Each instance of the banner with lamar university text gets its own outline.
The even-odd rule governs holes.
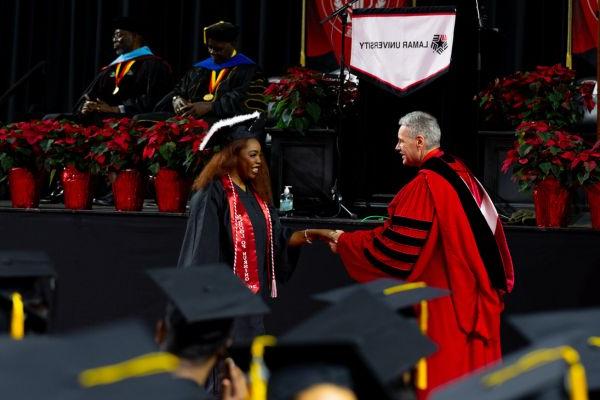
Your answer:
[[[447,71],[450,66],[456,15],[455,9],[447,7],[420,7],[412,8],[373,10],[354,10],[353,17],[352,45],[350,65],[354,72],[367,79],[398,95],[405,95],[416,90]]]

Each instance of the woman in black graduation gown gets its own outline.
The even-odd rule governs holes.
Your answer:
[[[327,229],[309,229],[294,232],[281,226],[276,210],[272,206],[272,195],[268,170],[259,139],[263,132],[264,121],[256,113],[220,121],[214,124],[202,144],[210,146],[219,143],[222,147],[221,151],[215,154],[195,181],[193,187],[196,191],[191,200],[191,210],[178,264],[180,267],[197,266],[210,263],[223,262],[232,266],[233,271],[251,291],[264,297],[277,298],[277,283],[285,281],[291,276],[297,256],[296,247],[317,239],[329,240],[332,231]],[[236,322],[234,329],[234,340],[246,341],[264,332],[262,317],[250,317]]]

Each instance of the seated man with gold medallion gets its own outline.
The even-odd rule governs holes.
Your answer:
[[[230,23],[221,21],[204,28],[204,41],[208,49],[210,57],[197,63],[186,73],[167,97],[163,99],[157,107],[157,111],[164,111],[173,112],[178,115],[200,117],[207,119],[218,119],[251,112],[256,110],[263,111],[267,110],[263,95],[266,82],[257,64],[245,55],[237,52],[235,44],[239,33],[238,27]]]

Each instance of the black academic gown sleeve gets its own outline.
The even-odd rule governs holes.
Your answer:
[[[224,217],[224,209],[227,205],[224,201],[224,192],[222,186],[214,180],[193,195],[190,202],[190,214],[178,262],[179,267],[197,266],[210,263],[223,262],[231,264],[232,261],[223,248],[227,240],[223,241],[224,229],[221,222]]]
[[[213,102],[213,110],[205,116],[211,118],[225,118],[253,112],[257,110],[263,112],[267,109],[263,94],[266,87],[266,81],[259,67],[255,63],[235,66],[217,88]],[[164,111],[173,112],[172,103],[172,97],[179,96],[192,102],[204,101],[203,96],[208,93],[208,86],[211,74],[210,70],[199,67],[194,67],[186,72],[175,86],[171,93],[164,97],[156,107],[156,111]]]
[[[113,92],[115,88],[115,75],[116,66],[110,66],[103,69],[86,89],[75,107],[75,112],[80,112],[86,97],[93,100],[99,99],[113,106],[124,106],[126,116],[151,112],[158,101],[163,98],[172,86],[173,82],[172,72],[168,63],[156,56],[138,58],[119,85],[119,90],[115,95]]]
[[[278,216],[278,211],[273,207],[269,207],[270,213],[272,217],[274,242],[274,249],[277,281],[283,283],[287,282],[291,277],[296,267],[301,249],[288,246],[289,240],[294,232],[293,230],[282,225]]]

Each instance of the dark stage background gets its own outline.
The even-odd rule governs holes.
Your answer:
[[[146,18],[155,28],[150,42],[156,53],[169,61],[178,77],[195,61],[207,56],[201,37],[202,27],[221,19],[233,21],[242,28],[241,50],[258,62],[269,76],[282,74],[287,67],[299,63],[301,0],[172,0],[167,2],[92,0],[6,0],[0,2],[0,45],[3,55],[0,72],[0,93],[39,63],[44,63],[9,100],[0,106],[0,121],[8,122],[40,113],[68,111],[99,69],[113,59],[110,22],[115,16],[126,15]],[[537,65],[563,62],[566,46],[566,0],[479,0],[482,28],[478,30],[476,0],[417,0],[417,6],[456,5],[458,14],[452,67],[448,73],[422,90],[404,98],[398,98],[368,84],[361,84],[359,112],[347,120],[340,135],[339,152],[341,156],[341,190],[346,199],[369,198],[376,193],[394,193],[411,176],[411,171],[403,169],[394,151],[398,117],[406,112],[421,108],[438,116],[444,133],[443,145],[478,169],[476,141],[477,117],[472,98],[480,86],[495,77]],[[575,63],[584,75],[593,75],[593,68],[576,57]],[[477,65],[478,43],[481,43],[481,69]]]

